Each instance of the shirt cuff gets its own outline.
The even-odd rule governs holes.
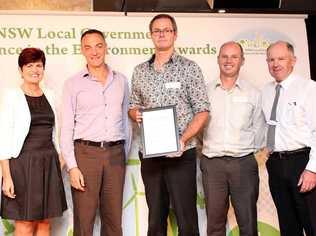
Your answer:
[[[310,159],[307,164],[305,168],[305,169],[310,171],[316,173],[316,158],[315,158],[311,155],[310,154]]]
[[[75,159],[71,160],[68,160],[68,162],[65,158],[67,169],[68,173],[71,169],[78,167]]]

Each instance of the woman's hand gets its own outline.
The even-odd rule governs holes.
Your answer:
[[[14,199],[16,195],[15,196],[14,187],[13,181],[11,177],[3,177],[2,190],[4,195],[10,198]]]

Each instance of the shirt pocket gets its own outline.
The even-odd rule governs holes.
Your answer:
[[[247,97],[233,97],[232,104],[232,113],[230,117],[232,118],[232,125],[239,129],[248,128],[252,123],[251,117],[252,117],[254,107]]]
[[[303,126],[305,123],[305,115],[304,108],[295,102],[290,102],[286,104],[283,115],[282,114],[283,121],[286,125],[295,126]]]

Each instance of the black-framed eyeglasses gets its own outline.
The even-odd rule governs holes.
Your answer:
[[[166,34],[170,34],[174,32],[175,32],[175,30],[166,28],[167,29],[155,29],[151,31],[151,34],[155,36],[157,36],[161,34],[168,35]]]

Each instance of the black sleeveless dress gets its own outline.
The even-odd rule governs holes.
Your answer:
[[[40,220],[60,216],[67,209],[67,205],[58,156],[52,140],[52,133],[55,119],[54,114],[45,96],[36,97],[32,97],[25,95],[31,114],[31,126],[21,151],[18,157],[9,160],[10,169],[16,195],[15,199],[10,199],[2,194],[1,199],[1,216],[6,219],[21,220]]]

